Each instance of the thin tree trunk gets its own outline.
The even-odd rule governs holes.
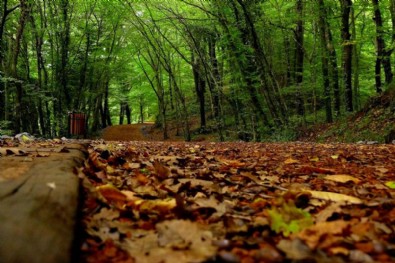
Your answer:
[[[332,122],[333,120],[332,114],[331,99],[330,92],[329,69],[329,63],[328,59],[329,55],[327,41],[328,40],[327,36],[326,23],[325,19],[327,18],[326,13],[326,8],[323,0],[318,0],[319,8],[320,10],[320,14],[318,23],[320,31],[321,45],[322,54],[321,57],[322,71],[324,91],[325,110],[326,114],[326,122]]]
[[[388,51],[386,48],[385,42],[383,36],[384,32],[383,31],[383,23],[380,9],[378,0],[372,0],[374,11],[374,15],[373,19],[376,25],[376,63],[375,68],[376,90],[378,93],[382,92],[381,73],[380,67],[382,65],[384,69],[385,79],[385,83],[388,84],[392,81],[393,76],[391,67],[390,56],[391,52],[392,54],[392,49]]]
[[[353,59],[354,79],[353,87],[354,101],[354,105],[357,110],[359,110],[361,106],[360,103],[359,79],[359,74],[360,70],[359,65],[359,52],[358,45],[356,39],[356,25],[355,8],[352,8],[352,12],[351,16],[352,22],[352,30],[353,40],[355,43],[353,46]]]
[[[341,32],[343,51],[343,77],[344,83],[345,99],[346,111],[351,112],[353,111],[353,101],[352,78],[352,46],[350,30],[349,31],[350,23],[349,23],[352,4],[352,0],[340,0],[342,13],[342,25]]]
[[[192,68],[195,86],[195,90],[198,98],[199,103],[200,121],[200,128],[203,132],[206,128],[206,123],[205,102],[205,88],[206,84],[205,79],[201,76],[200,71],[200,64],[198,58],[192,53],[192,62],[193,60]]]
[[[296,10],[298,18],[296,25],[295,34],[295,47],[296,45],[295,52],[295,84],[297,87],[296,99],[297,105],[297,112],[300,116],[304,116],[305,112],[304,107],[304,103],[303,98],[301,93],[303,82],[303,74],[304,52],[304,37],[303,14],[303,0],[297,0],[296,6]]]

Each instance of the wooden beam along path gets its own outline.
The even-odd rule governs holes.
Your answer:
[[[47,263],[52,262],[61,263],[72,262],[73,252],[73,245],[79,195],[79,179],[73,172],[74,167],[81,166],[85,158],[84,146],[79,145],[67,145],[64,152],[50,152],[47,147],[41,151],[47,153],[39,158],[40,149],[24,152],[36,152],[37,156],[0,156],[0,263]],[[25,161],[27,157],[32,160]]]

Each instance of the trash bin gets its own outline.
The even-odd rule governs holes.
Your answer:
[[[80,113],[73,112],[69,113],[69,135],[84,135],[85,137],[86,131],[86,127],[85,122],[86,124],[85,118],[86,120],[86,116],[84,113]]]

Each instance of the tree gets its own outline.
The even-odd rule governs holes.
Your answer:
[[[303,9],[303,0],[297,0],[296,5],[296,10],[298,18],[297,19],[295,31],[295,47],[296,45],[295,52],[295,84],[297,87],[297,111],[299,115],[304,116],[305,112],[304,109],[304,105],[303,98],[301,94],[302,87],[303,81],[303,72],[304,52],[304,48],[303,41],[304,43]]]
[[[322,54],[321,55],[321,62],[323,82],[324,90],[324,99],[325,103],[326,121],[329,123],[333,121],[331,101],[331,94],[330,96],[331,91],[330,87],[329,70],[329,63],[330,51],[328,47],[330,45],[329,31],[330,30],[326,21],[327,14],[325,5],[323,0],[317,0],[319,8],[319,19],[318,23],[320,32]]]
[[[342,61],[343,65],[343,76],[345,95],[345,99],[346,111],[351,112],[353,111],[353,101],[352,78],[352,47],[353,43],[351,42],[350,25],[349,20],[350,22],[350,16],[352,4],[352,0],[340,0],[341,8],[341,32],[343,51]]]
[[[387,50],[386,47],[383,35],[384,35],[382,17],[380,9],[378,0],[372,0],[373,7],[374,11],[374,15],[373,20],[375,21],[376,29],[376,56],[375,73],[376,89],[377,93],[382,93],[381,72],[381,66],[383,66],[385,75],[385,83],[388,84],[392,82],[393,76],[391,65],[390,56],[392,52],[392,48]]]

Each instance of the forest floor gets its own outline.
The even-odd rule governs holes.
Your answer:
[[[198,142],[107,142],[92,142],[89,147],[89,159],[79,171],[79,177],[83,180],[84,194],[82,225],[81,262],[315,262],[395,262],[395,145],[320,144],[310,143],[246,143],[236,142],[220,143]]]
[[[160,131],[151,123],[108,127],[103,131],[99,140],[78,141],[88,150],[85,163],[75,171],[82,184],[79,229],[77,233],[79,262],[244,262],[395,262],[395,144],[359,144],[296,142],[278,143],[212,142],[210,135],[199,142],[182,142],[182,137],[176,135],[176,129],[170,129],[170,139],[164,142]],[[54,152],[61,152],[64,147],[75,141],[56,141],[50,145],[50,151],[38,152],[35,147],[47,147],[48,142],[6,142],[0,140],[0,159],[12,155],[24,162],[34,162],[39,159],[42,164]],[[353,116],[353,124],[346,127],[375,127],[385,132],[391,128],[393,112],[378,106],[365,109]],[[305,140],[332,141],[336,135],[330,132],[339,124],[334,124],[329,128],[322,128],[319,132],[306,133]],[[19,168],[19,164],[8,164],[10,169],[0,181],[0,187],[27,171]],[[54,194],[58,186],[46,180],[43,185]],[[374,116],[385,116],[380,119],[384,124],[380,125]],[[371,120],[359,125],[366,115]],[[28,152],[18,151],[22,147],[28,147]],[[58,157],[63,160],[68,153]],[[12,166],[16,169],[13,177]]]

